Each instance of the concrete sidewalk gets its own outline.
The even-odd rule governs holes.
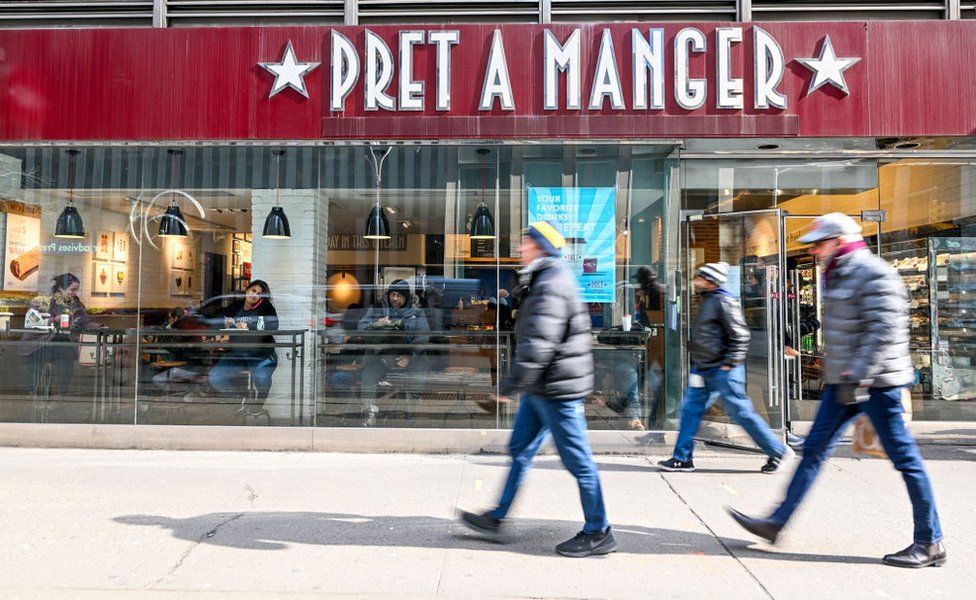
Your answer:
[[[496,546],[470,536],[452,520],[456,508],[478,509],[490,505],[499,490],[508,460],[497,456],[462,456],[0,449],[0,596],[4,598],[162,598],[317,598],[332,595],[372,598],[722,598],[966,598],[976,589],[976,451],[965,448],[926,447],[951,556],[946,567],[912,571],[881,566],[879,556],[911,543],[911,510],[901,479],[886,461],[837,458],[826,465],[820,481],[780,546],[756,543],[724,514],[724,504],[759,513],[780,497],[787,477],[757,474],[761,456],[711,451],[696,454],[697,473],[661,474],[650,465],[659,457],[600,457],[605,497],[621,551],[605,558],[569,559],[553,554],[553,546],[576,533],[582,520],[574,481],[553,456],[541,457],[527,480],[514,512],[514,543]]]

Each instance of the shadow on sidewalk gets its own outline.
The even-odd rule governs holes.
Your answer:
[[[651,462],[644,462],[640,464],[612,463],[597,461],[598,472],[633,472],[644,473],[649,475],[668,474]],[[716,468],[703,468],[699,467],[692,473],[709,474],[748,475],[755,475],[759,473],[759,466],[765,462],[765,455],[758,458],[755,468],[751,466],[738,469]],[[532,469],[549,470],[566,470],[559,460],[546,455],[546,460],[537,460],[532,464]],[[511,465],[507,459],[499,459],[494,461],[472,460],[471,462],[480,466],[508,469]],[[678,472],[679,476],[684,475]]]
[[[307,512],[245,512],[241,513],[213,513],[184,518],[144,515],[128,515],[114,518],[120,524],[165,528],[177,539],[226,547],[256,550],[282,550],[293,544],[329,546],[367,546],[458,549],[508,552],[542,556],[554,556],[554,545],[576,533],[579,522],[524,519],[512,520],[510,543],[498,544],[485,541],[452,519],[421,516],[382,516],[374,517],[351,514]],[[631,525],[614,526],[614,534],[622,552],[631,554],[728,556],[726,550],[709,534]],[[724,544],[753,558],[808,562],[853,563],[879,563],[877,558],[840,555],[813,555],[756,551],[747,547],[753,543],[744,540],[723,538]]]

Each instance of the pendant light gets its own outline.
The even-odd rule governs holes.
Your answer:
[[[391,238],[390,227],[383,207],[380,202],[380,195],[383,163],[393,148],[389,147],[384,151],[379,148],[370,148],[368,155],[375,174],[375,191],[374,202],[366,222],[364,238],[375,240],[386,240]]]
[[[273,153],[276,159],[276,179],[275,183],[276,193],[276,198],[275,205],[271,210],[266,218],[263,230],[262,237],[269,239],[287,239],[291,238],[290,227],[287,217],[283,209],[280,205],[280,166],[281,158],[285,151],[276,149]]]
[[[54,236],[57,238],[80,239],[85,237],[84,225],[80,214],[73,203],[73,191],[75,175],[75,160],[80,151],[76,149],[68,149],[67,153],[69,157],[69,191],[67,204],[57,219]]]
[[[382,240],[391,239],[389,224],[382,207],[377,202],[372,208],[367,219],[366,230],[363,238],[377,240]]]
[[[187,237],[188,231],[185,219],[179,207],[176,202],[177,194],[173,192],[170,205],[160,219],[158,234],[161,237]],[[182,151],[177,149],[171,149],[167,151],[171,157],[171,178],[172,182],[171,189],[176,189],[176,165],[178,158]]]
[[[487,170],[487,164],[485,164],[482,173],[482,198],[479,206],[470,224],[470,239],[495,239],[494,221],[492,216],[485,201],[485,181]],[[482,159],[490,152],[485,148],[480,148],[476,151]]]

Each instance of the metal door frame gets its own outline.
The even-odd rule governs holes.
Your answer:
[[[787,429],[786,414],[788,399],[786,385],[785,343],[786,259],[785,211],[779,208],[771,208],[733,212],[709,213],[690,211],[682,214],[679,241],[680,270],[683,296],[682,300],[685,308],[682,320],[682,391],[687,384],[690,367],[690,360],[687,345],[691,332],[690,310],[693,291],[689,246],[691,224],[709,219],[738,218],[751,215],[774,217],[777,224],[777,263],[773,266],[779,271],[774,283],[766,276],[766,321],[768,330],[767,341],[767,377],[766,388],[769,409],[779,408],[780,426],[772,430],[783,435]],[[704,438],[696,435],[696,440],[713,445],[758,452],[756,447],[742,445],[727,439]]]

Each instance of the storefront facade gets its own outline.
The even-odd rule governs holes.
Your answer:
[[[592,315],[598,388],[586,407],[592,428],[630,431],[674,429],[686,372],[691,273],[701,262],[729,261],[752,334],[748,390],[775,428],[810,419],[819,395],[819,271],[795,240],[816,215],[840,210],[861,220],[870,245],[901,272],[911,293],[915,420],[976,420],[976,366],[973,357],[976,280],[976,124],[973,25],[967,22],[840,22],[355,26],[177,29],[8,30],[0,32],[0,184],[4,265],[0,421],[37,422],[487,429],[508,427],[514,407],[489,400],[512,357],[520,231],[533,219],[551,219],[570,241],[566,251]],[[239,296],[255,278],[267,282],[277,315],[249,333],[225,331],[240,314]],[[393,307],[390,292],[401,291],[406,304]]]

